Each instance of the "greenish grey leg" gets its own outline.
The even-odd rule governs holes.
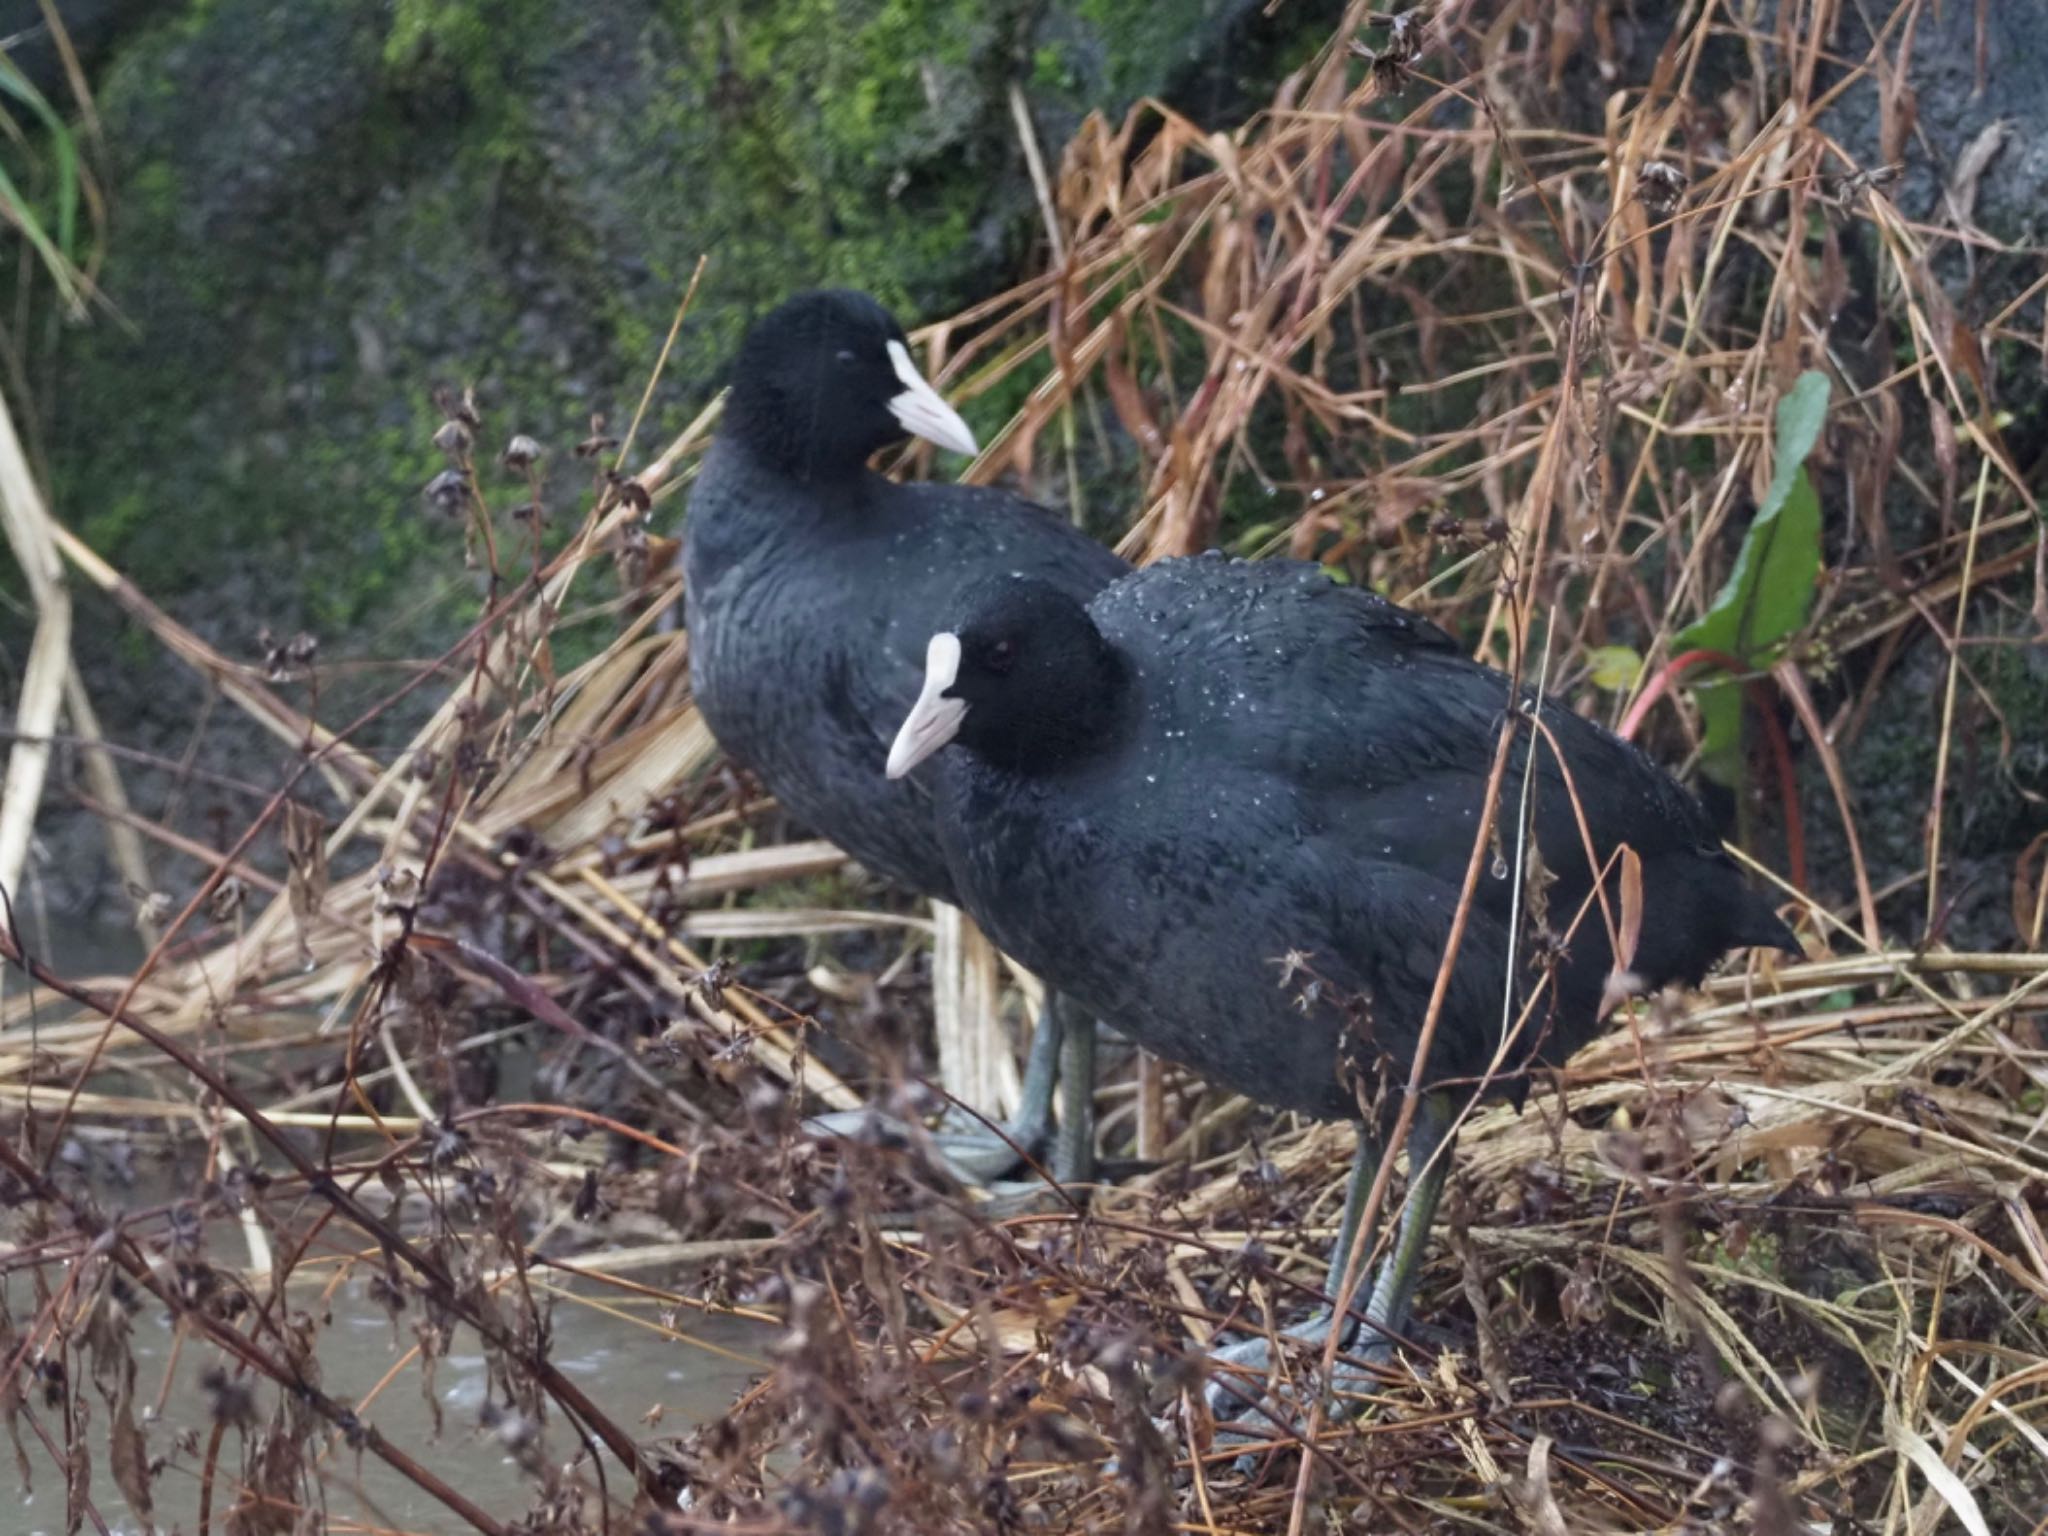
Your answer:
[[[1357,1237],[1360,1222],[1378,1172],[1380,1159],[1376,1140],[1364,1125],[1357,1130],[1357,1143],[1347,1182],[1346,1195],[1338,1233],[1331,1249],[1326,1287],[1334,1306],[1343,1299],[1338,1294]],[[1369,1265],[1378,1234],[1376,1229],[1366,1234],[1362,1262]]]
[[[1416,1283],[1433,1220],[1448,1179],[1452,1158],[1452,1110],[1448,1096],[1433,1092],[1419,1103],[1407,1143],[1410,1166],[1410,1182],[1404,1212],[1392,1253],[1382,1267],[1366,1309],[1367,1323],[1380,1337],[1366,1341],[1366,1351],[1383,1359],[1391,1356],[1392,1340],[1405,1333]]]
[[[1086,1184],[1094,1181],[1095,1086],[1098,1030],[1094,1020],[1080,1017],[1063,1025],[1059,1062],[1060,1107],[1061,1116],[1053,1145],[1050,1172],[1061,1185]],[[1055,1011],[1059,1005],[1049,998],[1048,1011]]]
[[[1214,1352],[1213,1363],[1222,1369],[1208,1385],[1205,1393],[1212,1416],[1219,1420],[1241,1419],[1253,1403],[1246,1395],[1253,1372],[1263,1374],[1270,1367],[1270,1340],[1262,1334]],[[1376,1138],[1361,1124],[1348,1179],[1338,1233],[1332,1246],[1326,1287],[1333,1295],[1340,1286],[1380,1162]],[[1284,1336],[1312,1347],[1325,1342],[1335,1318],[1331,1305],[1325,1305],[1304,1321],[1286,1330]],[[1365,1234],[1364,1259],[1369,1262],[1377,1231]]]
[[[1364,1337],[1338,1363],[1329,1387],[1334,1394],[1359,1393],[1375,1386],[1374,1368],[1391,1361],[1396,1340],[1404,1333],[1431,1227],[1447,1181],[1451,1162],[1453,1110],[1449,1096],[1430,1093],[1419,1102],[1406,1144],[1410,1166],[1408,1191],[1392,1251],[1381,1266],[1364,1309]],[[1347,1190],[1345,1218],[1331,1259],[1331,1289],[1339,1286],[1361,1212],[1377,1173],[1377,1158],[1363,1127]],[[1210,1384],[1211,1412],[1219,1419],[1255,1418],[1273,1424],[1272,1412],[1248,1404],[1227,1388],[1219,1398],[1219,1383]],[[1253,1340],[1218,1354],[1217,1361],[1250,1369],[1264,1368],[1267,1357],[1263,1340]],[[1326,1340],[1333,1317],[1327,1309],[1288,1334],[1312,1345]],[[1366,1234],[1367,1254],[1377,1234]]]
[[[1051,1135],[1055,1085],[1062,1071],[1065,1024],[1055,993],[1046,993],[1027,1055],[1017,1112],[1007,1127],[1016,1143],[1034,1155],[1047,1144]]]
[[[932,1147],[960,1181],[991,1188],[1019,1168],[1019,1151],[1037,1157],[1047,1146],[1051,1137],[1054,1090],[1062,1070],[1064,1023],[1055,995],[1048,991],[1027,1056],[1017,1114],[1002,1125],[1002,1135],[956,1110],[949,1110],[941,1125],[930,1133]],[[814,1135],[859,1135],[874,1120],[904,1136],[910,1132],[876,1109],[833,1112],[813,1117],[806,1124]]]
[[[1017,1111],[1002,1127],[1003,1135],[998,1137],[979,1125],[942,1130],[935,1135],[936,1144],[953,1169],[970,1181],[989,1187],[1018,1171],[1019,1157],[1013,1146],[1032,1158],[1041,1155],[1051,1141],[1055,1085],[1062,1076],[1066,1041],[1071,1034],[1057,994],[1047,990],[1027,1056]]]

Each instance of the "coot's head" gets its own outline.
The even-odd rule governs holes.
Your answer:
[[[802,479],[828,479],[855,474],[875,451],[912,434],[965,455],[977,449],[969,427],[916,370],[901,324],[873,298],[847,289],[799,293],[752,326],[734,362],[726,413],[727,428],[762,459]]]
[[[1081,603],[1046,582],[1008,575],[977,583],[963,595],[955,626],[930,638],[923,690],[893,742],[887,765],[888,777],[901,778],[935,752],[955,741],[994,764],[1027,773],[1048,771],[1105,747],[1121,692],[1123,673],[1116,656]]]

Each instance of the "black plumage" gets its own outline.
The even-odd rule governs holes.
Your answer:
[[[1088,605],[1029,580],[981,585],[955,615],[962,655],[950,696],[966,702],[955,751],[942,759],[941,820],[959,894],[1000,945],[1091,1007],[1112,1011],[1146,1046],[1267,1103],[1337,1119],[1359,1113],[1339,1044],[1347,1029],[1406,1071],[1459,896],[1510,684],[1503,674],[1474,662],[1428,620],[1296,562],[1202,558],[1157,563],[1106,588]],[[1532,1061],[1559,1062],[1593,1033],[1613,959],[1600,910],[1588,910],[1515,1046],[1496,1064],[1509,974],[1526,1003],[1541,973],[1525,883],[1515,880],[1517,802],[1532,753],[1531,823],[1549,883],[1544,906],[1553,931],[1571,925],[1593,882],[1558,755],[1525,725],[1509,766],[1499,855],[1482,876],[1430,1061],[1432,1081],[1514,1081]],[[1748,943],[1797,947],[1788,929],[1742,881],[1697,800],[1633,746],[1548,699],[1539,717],[1563,750],[1600,861],[1626,841],[1642,860],[1645,918],[1632,970],[1647,987],[1697,979],[1728,950]],[[1516,893],[1524,891],[1522,958],[1509,965]],[[1607,882],[1618,914],[1619,875]]]
[[[1046,509],[995,488],[894,483],[867,467],[871,455],[915,431],[951,448],[972,451],[968,430],[911,367],[903,330],[881,305],[861,293],[830,291],[797,295],[752,327],[734,362],[723,424],[693,488],[683,542],[692,688],[698,705],[724,751],[754,772],[794,817],[840,845],[865,866],[920,893],[955,902],[951,876],[938,844],[929,789],[921,777],[892,782],[882,772],[890,737],[920,688],[925,640],[956,604],[963,585],[993,573],[1025,573],[1074,598],[1086,598],[1129,568],[1116,556]]]
[[[1421,1198],[1372,1301],[1372,1320],[1397,1333],[1446,1158],[1439,1153],[1457,1102],[1482,1089],[1518,1095],[1534,1063],[1561,1061],[1596,1031],[1614,958],[1602,912],[1590,906],[1560,953],[1552,939],[1569,929],[1621,843],[1642,860],[1642,934],[1630,969],[1641,987],[1696,980],[1728,950],[1748,944],[1798,949],[1792,932],[1744,882],[1696,799],[1632,745],[1471,659],[1430,621],[1300,563],[1206,557],[1162,562],[1124,577],[1087,602],[1030,580],[992,579],[968,592],[928,648],[926,686],[891,755],[892,772],[938,753],[938,818],[959,897],[1000,945],[1078,1001],[1113,1018],[1141,1044],[1263,1102],[1329,1118],[1359,1118],[1381,1085],[1405,1085],[1460,895],[1505,712],[1532,709],[1558,748],[1521,720],[1504,784],[1495,852],[1482,872],[1427,1064],[1428,1108],[1408,1149]],[[1369,1126],[1347,1208],[1347,1237],[1375,1154]],[[1589,865],[1566,768],[1596,854]],[[1605,880],[1613,914],[1620,917],[1620,875]]]

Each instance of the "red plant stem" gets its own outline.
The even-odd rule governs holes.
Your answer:
[[[1798,805],[1796,781],[1788,738],[1772,704],[1771,694],[1759,679],[1745,683],[1745,692],[1764,727],[1778,781],[1779,797],[1783,810],[1788,870],[1792,884],[1802,892],[1808,888],[1803,818]]]
[[[1631,740],[1652,707],[1685,673],[1701,665],[1714,665],[1738,679],[1751,670],[1743,661],[1725,652],[1703,648],[1686,651],[1675,657],[1656,673],[1628,711],[1616,733],[1623,739]]]

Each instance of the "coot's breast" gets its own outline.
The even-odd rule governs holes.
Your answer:
[[[1100,1016],[1114,1019],[1150,1050],[1261,1102],[1326,1118],[1353,1117],[1357,1099],[1342,1075],[1342,1012],[1299,996],[1306,974],[1288,976],[1289,951],[1331,949],[1318,913],[1294,907],[1285,895],[1285,846],[1296,838],[1280,806],[1256,806],[1224,789],[1213,799],[1147,804],[1144,775],[1102,778],[1081,773],[1023,787],[962,751],[939,759],[940,824],[963,898],[997,945]]]
[[[895,484],[865,471],[853,481],[820,488],[762,472],[720,440],[693,493],[685,546],[693,689],[707,722],[728,754],[754,772],[792,815],[877,873],[939,900],[959,899],[934,826],[930,763],[900,781],[884,774],[889,744],[921,688],[928,639],[953,621],[959,592],[989,572],[1026,571],[1084,600],[1129,569],[1117,556],[1046,510],[989,488]]]
[[[786,514],[780,536],[748,542],[730,535],[729,505],[723,499],[707,500],[703,524],[694,503],[686,543],[692,688],[699,707],[724,751],[759,777],[797,822],[829,838],[877,874],[939,899],[954,901],[953,884],[933,827],[929,787],[923,775],[892,782],[884,774],[889,730],[916,697],[922,657],[907,654],[901,627],[906,610],[924,607],[930,622],[929,583],[908,581],[893,567],[887,540],[866,541],[860,550],[872,583],[849,579],[842,529],[820,527],[815,520]],[[894,617],[873,601],[874,592],[894,590],[905,598]]]

